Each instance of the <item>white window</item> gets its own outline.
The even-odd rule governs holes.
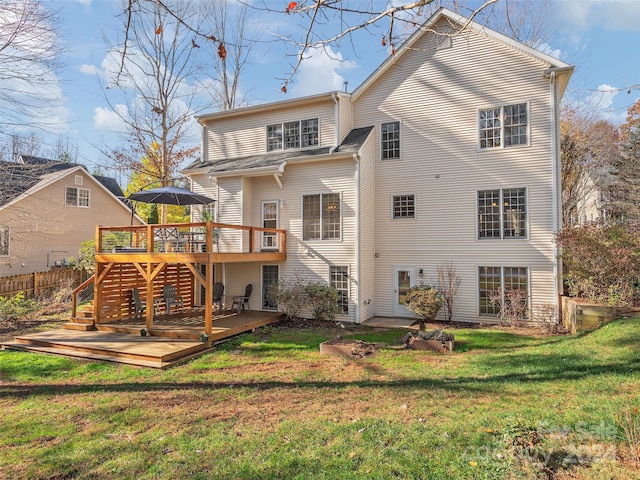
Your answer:
[[[267,228],[274,229],[278,228],[278,201],[264,201],[262,204],[262,227]],[[278,249],[278,234],[274,231],[262,231],[262,250],[271,250]]]
[[[0,226],[0,256],[8,256],[9,254],[10,236],[10,232],[9,227]]]
[[[303,240],[318,240],[341,239],[341,208],[340,195],[336,193],[303,195]]]
[[[82,186],[83,184],[83,177],[80,175],[75,175],[74,181],[75,185]]]
[[[393,198],[393,219],[415,218],[415,195],[394,195]]]
[[[262,308],[265,310],[278,310],[278,304],[270,297],[269,292],[272,285],[277,283],[279,279],[279,269],[278,265],[262,265]]]
[[[400,158],[400,122],[392,122],[381,124],[381,151],[383,160],[390,159],[396,159]]]
[[[348,272],[349,270],[347,266],[330,266],[330,286],[336,288],[338,295],[338,305],[340,314],[348,314],[349,310],[349,276]]]
[[[319,146],[319,123],[317,118],[304,120],[267,125],[267,151],[294,149]]]
[[[486,315],[497,316],[500,310],[500,305],[505,303],[504,293],[509,290],[520,290],[524,293],[523,297],[528,298],[528,267],[494,267],[479,267],[479,311],[480,315]],[[502,297],[498,303],[492,300],[498,292]]]
[[[65,196],[65,205],[68,206],[85,207],[89,207],[90,197],[90,191],[87,189],[78,188],[74,187],[66,187]]]
[[[213,202],[202,206],[201,221],[207,221],[205,220],[215,221],[216,217],[216,210],[215,206],[216,204],[217,203]]]
[[[519,104],[508,105],[479,110],[478,122],[479,132],[479,145],[480,149],[487,149],[508,147],[528,144],[529,118],[527,102]]]
[[[478,239],[527,238],[527,221],[526,188],[514,188],[512,189],[505,189],[485,190],[477,192],[478,225]]]

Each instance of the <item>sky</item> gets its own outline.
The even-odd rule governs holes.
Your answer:
[[[60,9],[62,35],[68,46],[62,59],[64,66],[44,95],[60,101],[47,114],[52,121],[48,132],[36,132],[43,140],[43,149],[54,144],[57,137],[62,136],[78,147],[78,161],[92,170],[100,169],[110,175],[102,149],[123,145],[122,125],[112,108],[126,110],[126,103],[110,87],[109,65],[114,65],[104,38],[115,40],[122,37],[121,1],[117,0],[53,0]],[[559,20],[551,44],[545,46],[546,51],[577,68],[565,96],[568,101],[592,105],[600,117],[618,124],[624,122],[627,108],[640,97],[640,0],[553,0],[553,12]],[[242,89],[248,104],[257,104],[335,90],[354,89],[386,58],[387,50],[380,41],[384,27],[377,31],[361,33],[353,42],[345,41],[328,52],[315,51],[302,65],[285,94],[281,92],[282,81],[289,73],[293,59],[282,43],[274,40],[273,33],[286,34],[304,31],[300,18],[276,13],[255,13],[251,21],[253,30],[259,33],[261,41],[249,59],[249,64],[242,77]],[[198,146],[200,131],[194,120],[190,126],[190,141]],[[210,113],[216,110],[207,98],[200,100],[201,113]],[[288,2],[278,0],[261,0],[278,11]],[[114,175],[122,184],[127,181]]]

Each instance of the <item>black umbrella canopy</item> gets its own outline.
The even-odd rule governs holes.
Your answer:
[[[215,200],[200,194],[175,186],[166,186],[134,193],[127,196],[130,200],[148,203],[152,203],[174,205],[201,205],[213,203]]]

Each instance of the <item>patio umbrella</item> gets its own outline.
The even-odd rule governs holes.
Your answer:
[[[175,186],[166,186],[153,189],[141,191],[129,195],[128,199],[135,201],[139,201],[147,203],[151,203],[175,205],[203,205],[215,202],[215,200],[200,194]]]

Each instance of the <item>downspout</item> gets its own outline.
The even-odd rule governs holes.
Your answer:
[[[553,219],[552,226],[554,233],[559,232],[562,228],[561,216],[562,210],[561,166],[558,114],[558,102],[556,76],[556,71],[549,71],[550,86],[552,146],[552,212]],[[557,318],[560,318],[559,314],[561,311],[561,302],[562,268],[560,251],[556,242],[554,240],[553,245],[554,264],[553,262],[554,286],[554,293],[558,310]]]
[[[335,105],[334,110],[334,118],[335,132],[334,145],[329,149],[329,154],[331,154],[338,148],[340,140],[340,126],[339,103],[338,95],[335,91],[331,96],[333,100]]]
[[[355,195],[356,226],[355,233],[355,251],[357,278],[356,287],[355,318],[356,325],[360,323],[361,284],[362,273],[361,250],[360,242],[361,236],[361,207],[360,209],[361,199],[360,172],[360,157],[359,153],[354,153],[353,158],[355,165],[354,177],[356,190]]]

